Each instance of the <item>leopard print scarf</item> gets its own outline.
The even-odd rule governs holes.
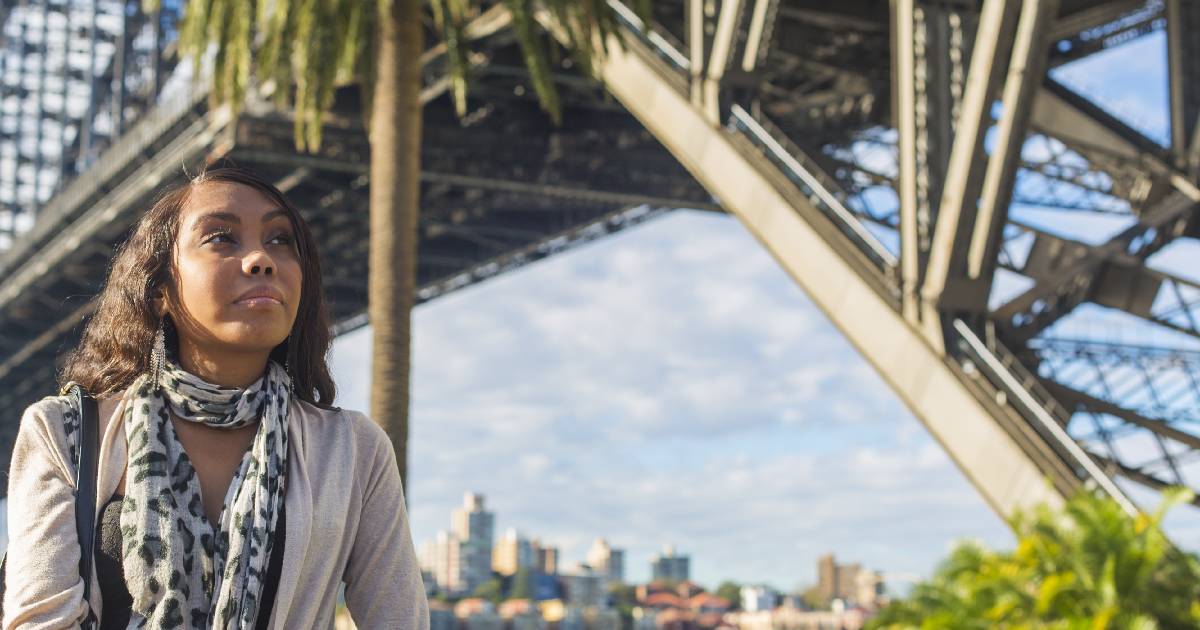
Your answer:
[[[287,417],[291,397],[289,376],[281,365],[270,360],[262,377],[244,390],[207,383],[168,358],[156,384],[149,373],[143,375],[125,392],[125,430],[129,448],[126,493],[120,518],[123,546],[123,571],[133,602],[129,628],[251,629],[255,626],[277,519],[284,501],[288,446]],[[197,475],[175,434],[168,409],[179,419],[232,430],[259,421],[257,433],[229,486],[219,524],[212,524],[204,513]]]

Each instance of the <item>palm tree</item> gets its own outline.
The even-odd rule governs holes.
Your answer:
[[[197,66],[205,51],[215,48],[212,101],[238,111],[253,80],[272,93],[278,104],[294,108],[296,149],[314,152],[319,150],[323,117],[332,106],[335,86],[357,82],[363,91],[370,152],[370,221],[368,315],[373,328],[370,415],[390,435],[402,478],[406,481],[411,320],[416,291],[420,158],[422,120],[420,55],[424,52],[421,0],[189,0],[180,32],[181,51],[192,56]],[[499,0],[430,0],[428,6],[450,63],[451,90],[459,117],[465,114],[470,74],[470,21],[487,6],[501,5],[508,11],[539,101],[557,125],[561,114],[545,43],[534,19],[535,11],[546,10],[566,29],[572,57],[586,73],[594,75],[595,42],[607,42],[610,35],[621,36],[614,14],[606,0]],[[636,0],[634,11],[647,16],[650,0]],[[157,9],[160,0],[143,0],[148,13]]]
[[[916,586],[908,599],[890,604],[869,626],[874,629],[898,630],[916,628],[924,630],[1012,628],[1167,629],[1200,627],[1200,560],[1171,547],[1159,526],[1166,511],[1174,505],[1192,500],[1192,491],[1178,487],[1164,493],[1164,503],[1152,514],[1131,519],[1113,500],[1085,491],[1072,498],[1060,512],[1043,506],[1028,514],[1018,515],[1011,523],[1019,538],[1014,552],[994,553],[975,543],[960,543],[930,581]]]

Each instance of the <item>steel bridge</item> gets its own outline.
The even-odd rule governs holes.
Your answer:
[[[1200,283],[1156,267],[1152,258],[1200,236],[1200,67],[1200,4],[1178,0],[840,0],[657,0],[648,24],[614,0],[626,36],[601,63],[603,86],[582,78],[564,56],[553,72],[564,101],[564,126],[554,129],[539,111],[504,9],[492,5],[472,23],[477,76],[467,117],[458,121],[447,96],[444,55],[436,45],[426,54],[419,300],[429,299],[682,207],[731,213],[751,232],[903,399],[999,514],[1040,502],[1057,503],[1081,486],[1100,488],[1133,510],[1129,494],[1179,484],[1200,490]],[[253,94],[242,117],[207,108],[207,93],[174,51],[178,2],[146,16],[136,1],[28,0],[4,5],[0,101],[0,406],[17,410],[53,389],[56,360],[75,341],[114,248],[159,187],[207,160],[223,156],[267,174],[301,206],[327,257],[326,286],[341,333],[366,323],[367,149],[354,86],[341,90],[318,155],[294,152],[290,117]],[[1166,39],[1170,137],[1158,139],[1057,78],[1056,70],[1146,35]],[[1095,337],[1084,323],[1096,314],[1159,333],[1154,348]],[[1076,230],[1056,232],[1033,218],[1038,213],[1067,217]],[[0,450],[9,450],[18,419],[0,423]],[[562,35],[549,15],[538,16],[549,38]]]

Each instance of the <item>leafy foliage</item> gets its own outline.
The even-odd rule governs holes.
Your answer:
[[[494,577],[482,583],[473,591],[472,596],[490,601],[498,605],[503,600],[503,586],[501,581],[498,577]]]
[[[741,589],[740,585],[732,581],[727,580],[720,583],[715,592],[716,595],[729,601],[734,609],[741,609]]]
[[[198,72],[203,54],[211,48],[215,51],[212,104],[229,104],[235,112],[240,111],[252,79],[272,88],[277,107],[290,106],[295,110],[296,148],[315,152],[321,144],[321,122],[333,104],[336,87],[357,82],[368,95],[372,85],[374,24],[388,16],[391,0],[189,0],[180,31],[180,51],[191,56]],[[547,36],[537,23],[538,11],[546,11],[564,30],[570,55],[584,73],[596,77],[596,55],[606,53],[610,34],[622,42],[616,15],[606,0],[432,0],[428,2],[435,27],[446,49],[452,96],[459,116],[466,114],[471,64],[469,23],[488,6],[500,2],[511,14],[512,24],[540,104],[557,124],[561,122],[561,106],[553,80]],[[645,19],[649,14],[651,0],[633,0],[633,11]],[[157,10],[162,0],[142,0],[147,13]]]
[[[637,595],[637,586],[619,581],[615,581],[608,584],[608,594],[610,603],[627,625],[632,623],[632,613],[634,608],[638,606]]]
[[[532,575],[530,569],[526,567],[519,567],[512,578],[510,590],[508,597],[511,599],[532,599],[533,595],[532,582]]]
[[[1171,546],[1159,527],[1165,512],[1178,503],[1190,501],[1194,495],[1189,489],[1174,488],[1164,493],[1163,504],[1152,514],[1130,518],[1112,499],[1082,491],[1058,511],[1042,506],[1029,513],[1017,515],[1011,523],[1019,539],[1013,552],[992,552],[975,543],[961,543],[941,565],[930,581],[916,586],[908,599],[895,602],[874,619],[869,628],[895,630],[918,628],[922,630],[1011,628],[1079,630],[1200,628],[1200,560]]]

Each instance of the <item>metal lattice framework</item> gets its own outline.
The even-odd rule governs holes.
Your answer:
[[[112,0],[23,0],[0,8],[3,18],[3,43],[0,49],[0,249],[8,249],[17,233],[29,229],[41,208],[62,185],[88,168],[129,122],[156,103],[166,77],[175,63],[172,55],[163,53],[177,37],[174,28],[180,13],[180,1],[163,2],[161,10],[149,16],[136,4]]]
[[[1060,497],[1081,483],[1100,486],[1133,509],[1115,476],[1157,489],[1172,483],[1200,487],[1197,460],[1200,288],[1196,280],[1151,265],[1152,258],[1183,239],[1199,237],[1196,118],[1199,112],[1190,37],[1200,8],[1188,2],[957,1],[819,2],[729,0],[659,4],[653,25],[626,16],[646,47],[611,63],[610,88],[774,254],[925,422],[993,505],[1004,514],[1026,502],[1036,484],[1009,480],[1021,469],[1051,478]],[[1165,36],[1168,49],[1171,134],[1161,142],[1056,78],[1071,64],[1146,35]],[[887,355],[918,346],[932,366],[942,363],[959,386],[975,393],[983,421],[956,428],[946,415],[968,412],[940,399],[908,372],[922,368]],[[676,126],[659,122],[671,108],[657,103],[678,95],[677,109],[689,108],[731,146],[728,152],[695,147]],[[715,174],[743,161],[764,177],[763,185],[779,194],[779,211],[761,209],[772,198],[727,189]],[[846,263],[845,276],[832,269],[805,270],[794,248],[814,232]],[[1160,341],[1158,346],[1113,343],[1110,326],[1088,325],[1098,311]],[[876,296],[850,301],[816,275],[863,282]],[[986,453],[988,422],[1003,427],[1017,455]],[[883,321],[893,317],[905,323],[885,342],[854,320]],[[638,87],[633,76],[662,78],[662,88]],[[801,215],[803,227],[784,227],[789,212]],[[995,467],[979,458],[993,455],[1005,464]]]
[[[648,24],[614,0],[628,36],[602,63],[603,89],[561,66],[554,77],[566,98],[565,127],[550,130],[535,103],[502,7],[489,5],[475,22],[478,80],[467,120],[456,120],[444,92],[444,58],[428,55],[419,295],[426,300],[682,206],[724,210],[743,222],[927,426],[993,507],[1004,515],[1038,500],[1058,501],[1081,485],[1098,486],[1132,509],[1124,479],[1156,490],[1173,483],[1199,488],[1200,283],[1153,262],[1200,232],[1199,42],[1200,4],[1177,0],[841,0],[657,0]],[[203,90],[185,89],[131,116],[98,161],[79,149],[52,197],[3,197],[7,144],[0,137],[0,199],[10,211],[37,218],[0,258],[0,402],[16,408],[50,389],[57,352],[71,343],[112,248],[158,184],[178,176],[168,165],[227,155],[273,176],[300,203],[332,260],[327,283],[341,332],[364,323],[366,149],[352,88],[346,88],[319,155],[298,155],[291,149],[289,115],[252,102],[240,121],[206,109]],[[1170,133],[1159,139],[1061,81],[1063,68],[1147,35],[1166,40]],[[1144,332],[1155,344],[1119,343],[1089,320],[1097,315]],[[29,25],[54,21],[17,21],[14,7],[5,25],[6,50],[28,50]],[[96,116],[115,97],[98,89],[90,102]],[[29,1],[19,6],[30,16],[58,4]],[[552,37],[561,33],[548,15],[538,16]],[[7,115],[13,80],[3,82]]]

